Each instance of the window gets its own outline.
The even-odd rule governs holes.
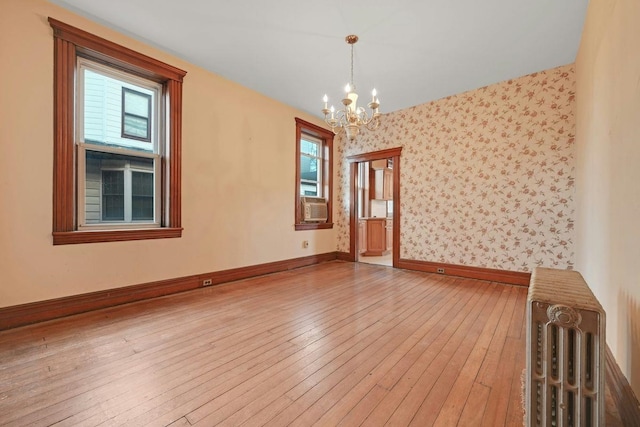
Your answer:
[[[79,56],[76,68],[76,136],[78,172],[76,179],[78,192],[77,221],[79,230],[107,229],[116,226],[123,228],[160,227],[162,182],[160,166],[164,150],[160,140],[161,108],[160,103],[162,86],[156,82],[123,72]],[[142,209],[141,195],[133,196],[134,185],[141,189],[141,179],[148,183],[144,197],[144,215],[136,211]],[[128,121],[129,116],[136,120]]]
[[[327,130],[296,117],[296,176],[295,215],[296,221],[295,230],[303,230],[332,228],[332,158],[333,132]],[[302,209],[301,198],[306,196],[321,197],[327,199],[328,218],[326,223],[304,222]]]
[[[122,87],[122,138],[132,138],[150,142],[151,140],[151,121],[150,116],[152,104],[152,93],[143,93],[126,87]]]
[[[53,244],[62,244],[177,237],[181,237],[180,186],[181,115],[182,80],[186,72],[50,18],[50,24],[54,30],[54,89],[55,93],[54,126],[54,205]]]

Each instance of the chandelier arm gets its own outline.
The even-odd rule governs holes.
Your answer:
[[[372,131],[378,128],[380,124],[379,116],[373,116],[370,121],[366,124],[367,129]]]
[[[364,125],[367,125],[371,119],[369,117],[366,111],[364,110],[362,110],[360,115],[359,116],[359,122]]]

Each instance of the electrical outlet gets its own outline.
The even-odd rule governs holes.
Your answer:
[[[202,283],[203,286],[208,286],[212,285],[212,279],[204,279]]]
[[[443,268],[437,268],[437,273],[443,274],[445,273],[445,269]]]
[[[303,248],[307,248],[309,247],[309,243],[306,239],[305,241],[303,241],[302,246]]]

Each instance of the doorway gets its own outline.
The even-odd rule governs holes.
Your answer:
[[[393,162],[392,158],[358,162],[357,199],[357,216],[358,220],[357,235],[357,248],[356,253],[357,261],[372,264],[392,266],[393,240]]]
[[[350,198],[350,256],[353,261],[374,264],[390,266],[397,266],[400,248],[399,236],[400,220],[399,204],[400,174],[400,156],[401,148],[377,151],[348,157],[351,167]]]

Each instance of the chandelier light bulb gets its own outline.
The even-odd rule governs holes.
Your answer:
[[[347,93],[351,92],[351,88],[350,84],[346,84],[345,88],[345,92]]]

